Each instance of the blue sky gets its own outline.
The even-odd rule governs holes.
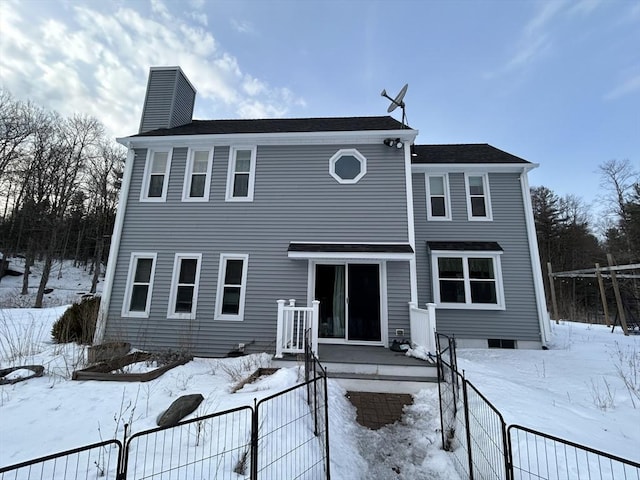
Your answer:
[[[108,1],[0,0],[0,84],[17,98],[30,100],[68,116],[76,111],[98,117],[114,137],[132,134],[137,131],[149,66],[180,65],[198,91],[195,118],[242,118],[385,115],[388,101],[379,95],[383,88],[393,95],[407,82],[406,113],[411,126],[419,130],[418,143],[488,143],[541,165],[531,173],[531,185],[545,185],[561,195],[573,194],[596,203],[600,192],[597,166],[606,160],[627,158],[640,168],[640,0],[367,1],[363,0],[292,1],[116,0]]]

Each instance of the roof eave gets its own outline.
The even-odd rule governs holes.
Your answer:
[[[431,172],[436,173],[441,172],[456,173],[477,171],[499,173],[527,172],[538,167],[539,164],[530,162],[522,163],[495,163],[487,162],[485,163],[480,162],[476,163],[427,163],[411,164],[412,173]]]
[[[392,130],[333,131],[299,132],[238,133],[230,134],[206,134],[184,135],[148,136],[133,136],[116,138],[117,142],[130,148],[142,148],[156,146],[170,145],[175,147],[205,145],[253,144],[266,145],[297,145],[345,143],[360,144],[380,142],[389,137],[398,138],[407,144],[412,143],[418,134],[418,130],[410,129],[398,129]]]

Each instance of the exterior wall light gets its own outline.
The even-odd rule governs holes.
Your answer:
[[[394,139],[390,138],[386,138],[383,142],[386,146],[390,147],[394,147],[394,146],[399,149],[403,148],[404,145],[402,141],[398,138]]]

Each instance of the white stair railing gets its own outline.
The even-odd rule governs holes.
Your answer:
[[[282,358],[284,353],[296,354],[305,352],[304,341],[305,343],[305,331],[310,328],[311,336],[311,347],[312,351],[317,357],[318,335],[318,325],[319,301],[314,300],[311,307],[295,307],[295,299],[290,299],[287,306],[285,300],[278,300],[276,351],[275,358]]]
[[[426,303],[427,309],[419,309],[415,303],[409,302],[410,318],[411,342],[415,345],[424,347],[429,353],[436,354],[436,342],[435,338],[436,324],[436,318],[435,311],[436,305],[433,303]]]

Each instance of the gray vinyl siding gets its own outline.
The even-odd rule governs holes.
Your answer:
[[[174,147],[166,202],[151,203],[139,201],[147,150],[136,150],[128,201],[110,303],[107,337],[126,339],[138,347],[148,349],[187,348],[196,355],[217,356],[227,354],[237,343],[246,343],[249,351],[274,351],[278,300],[295,298],[299,305],[307,305],[308,261],[287,258],[287,249],[290,241],[337,242],[408,242],[407,211],[403,152],[380,145],[257,146],[254,202],[225,202],[229,146],[215,147],[209,202],[194,203],[181,201],[187,149]],[[244,322],[213,320],[220,253],[249,254]],[[166,319],[174,257],[175,253],[203,253],[196,320]],[[158,256],[149,318],[120,318],[131,252],[157,252]],[[367,159],[367,173],[356,185],[340,184],[329,175],[329,159],[339,148],[357,148]],[[394,287],[389,297],[390,319],[399,324],[405,295]],[[408,268],[389,261],[394,278],[401,277],[403,267],[407,272],[405,284],[408,293]],[[409,316],[404,302],[404,315]]]
[[[191,122],[195,95],[194,91],[180,71],[166,69],[168,70],[154,70],[150,72],[140,127],[140,133],[160,128],[170,128]]]
[[[181,72],[178,72],[175,87],[174,104],[173,102],[171,116],[168,128],[171,128],[189,123],[192,121],[193,110],[195,99],[195,92],[189,83]]]
[[[400,341],[404,339],[410,339],[410,325],[408,313],[411,289],[410,284],[410,275],[409,262],[387,261],[387,293],[388,315],[388,337],[390,343],[394,338]],[[400,337],[396,336],[396,329],[404,329],[405,335]]]
[[[493,338],[537,341],[541,339],[535,299],[534,285],[525,220],[525,214],[519,173],[489,173],[489,183],[493,220],[488,222],[468,221],[466,205],[466,197],[463,173],[449,173],[452,221],[427,221],[426,206],[425,175],[414,173],[412,177],[413,181],[418,293],[420,305],[433,301],[430,253],[426,241],[497,241],[504,251],[500,258],[501,262],[506,307],[505,311],[493,310],[436,309],[437,330],[442,333],[453,334],[460,338],[479,339]]]

